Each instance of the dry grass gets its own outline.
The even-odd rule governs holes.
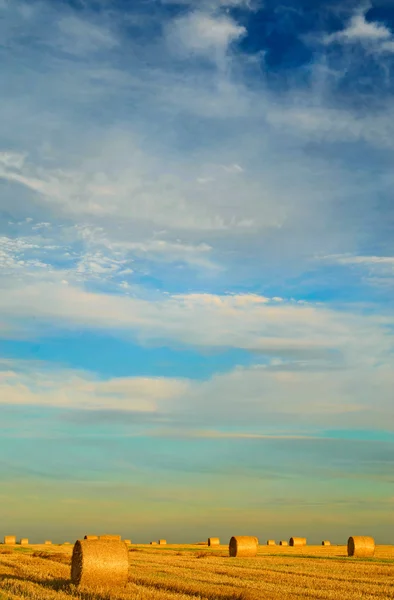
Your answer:
[[[92,590],[71,585],[69,579],[70,573],[71,547],[60,546],[37,555],[37,548],[8,547],[7,554],[0,553],[0,598],[6,600],[145,600],[259,600],[289,600],[305,598],[312,600],[373,600],[394,600],[394,546],[377,546],[374,558],[348,558],[346,546],[305,546],[301,547],[259,546],[257,556],[253,558],[229,558],[225,548],[206,548],[203,552],[198,547],[169,545],[165,550],[147,545],[136,545],[129,554],[129,582],[125,588],[108,592],[101,588]]]

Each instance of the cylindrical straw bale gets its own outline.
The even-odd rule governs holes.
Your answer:
[[[105,534],[99,536],[99,540],[108,540],[117,541],[121,541],[121,535],[115,534]]]
[[[158,545],[158,542],[154,541],[152,541],[151,540],[150,545]]]
[[[29,541],[28,538],[21,538],[20,543],[20,545],[28,545]]]
[[[302,546],[306,545],[306,538],[295,537],[291,537],[289,541],[289,545],[294,547],[295,546]]]
[[[116,540],[77,540],[74,546],[72,557],[71,572],[71,580],[76,585],[111,588],[115,587],[125,586],[128,580],[128,571],[129,565],[127,548],[123,541]]]
[[[15,545],[16,543],[16,536],[8,535],[4,537],[4,544],[9,545]]]
[[[270,546],[275,546],[276,544],[275,540],[267,540],[267,545]]]
[[[166,545],[167,543],[168,542],[164,539],[159,539],[158,542],[159,545]]]
[[[97,535],[92,535],[88,534],[84,536],[84,539],[87,540],[97,540],[99,539]]]
[[[370,557],[374,556],[375,548],[375,543],[374,538],[367,536],[353,536],[349,537],[347,546],[348,550],[348,556],[363,557]]]
[[[130,539],[127,539],[123,540],[125,544],[130,545],[132,544],[130,543],[132,543]]]
[[[322,542],[322,546],[329,546],[331,545],[330,541],[326,540],[323,540]]]
[[[47,540],[43,543],[46,545],[52,545],[52,541],[48,540]]]
[[[288,546],[288,542],[285,540],[281,540],[279,543],[280,546]]]
[[[208,546],[219,546],[220,544],[220,539],[217,537],[211,537],[209,538],[208,539]]]
[[[257,538],[253,536],[234,536],[230,539],[229,546],[229,553],[230,557],[252,557],[256,556],[257,552]]]

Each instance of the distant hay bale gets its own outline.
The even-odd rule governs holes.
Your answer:
[[[209,538],[208,539],[208,545],[209,547],[214,546],[219,546],[220,544],[220,539],[217,537],[211,537]]]
[[[234,536],[230,539],[229,546],[229,553],[230,557],[252,557],[256,556],[257,552],[257,538],[253,536]]]
[[[154,541],[152,541],[151,540],[150,545],[158,545],[158,542]]]
[[[164,539],[159,539],[158,541],[158,545],[166,545],[167,543],[168,542]]]
[[[361,557],[370,557],[374,556],[375,548],[375,543],[374,538],[367,536],[353,536],[349,537],[347,546],[348,552],[348,556]]]
[[[307,541],[306,538],[295,537],[291,537],[289,541],[289,545],[293,547],[296,546],[305,546]]]
[[[99,539],[97,535],[85,535],[84,538],[86,540],[97,540]]]
[[[4,537],[4,544],[7,545],[15,545],[16,543],[16,536],[8,535]]]
[[[322,546],[329,546],[331,545],[330,541],[326,540],[323,540],[322,542]]]
[[[71,543],[69,542],[64,542],[63,545],[71,545]]]
[[[105,539],[103,540],[77,540],[73,549],[71,568],[71,579],[73,584],[94,587],[98,586],[108,588],[118,587],[126,585],[128,580],[128,573],[129,565],[127,548],[123,541]]]
[[[285,540],[281,540],[279,543],[280,546],[288,546],[288,542]]]
[[[28,545],[29,541],[28,538],[21,538],[20,541],[20,545]]]
[[[132,543],[130,539],[126,539],[124,540],[123,540],[125,544],[129,545],[133,544]]]
[[[105,534],[99,536],[99,540],[106,540],[117,541],[121,541],[121,535],[113,534]]]
[[[275,540],[267,540],[267,545],[270,546],[275,546],[276,544]]]
[[[47,539],[44,543],[44,545],[52,545],[52,541],[48,540]]]

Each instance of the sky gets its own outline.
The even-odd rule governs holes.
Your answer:
[[[139,543],[165,537],[169,542],[197,542],[211,536],[256,535],[262,540],[305,536],[312,542],[345,543],[350,535],[373,535],[378,543],[393,543],[394,507],[394,168],[394,4],[389,0],[69,0],[0,0],[0,71],[2,106],[0,121],[0,535],[72,542],[85,533],[118,533]]]

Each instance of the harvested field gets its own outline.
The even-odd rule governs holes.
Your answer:
[[[200,549],[195,546],[168,545],[164,547],[145,545],[135,545],[129,553],[129,581],[126,588],[111,591],[79,589],[69,583],[72,547],[62,546],[45,547],[41,546],[0,548],[0,600],[70,600],[75,597],[81,600],[205,600],[287,600],[297,598],[339,600],[344,597],[348,600],[360,600],[394,599],[394,546],[377,546],[374,558],[357,558],[347,557],[347,546],[259,547],[256,558],[228,558],[228,546]]]

